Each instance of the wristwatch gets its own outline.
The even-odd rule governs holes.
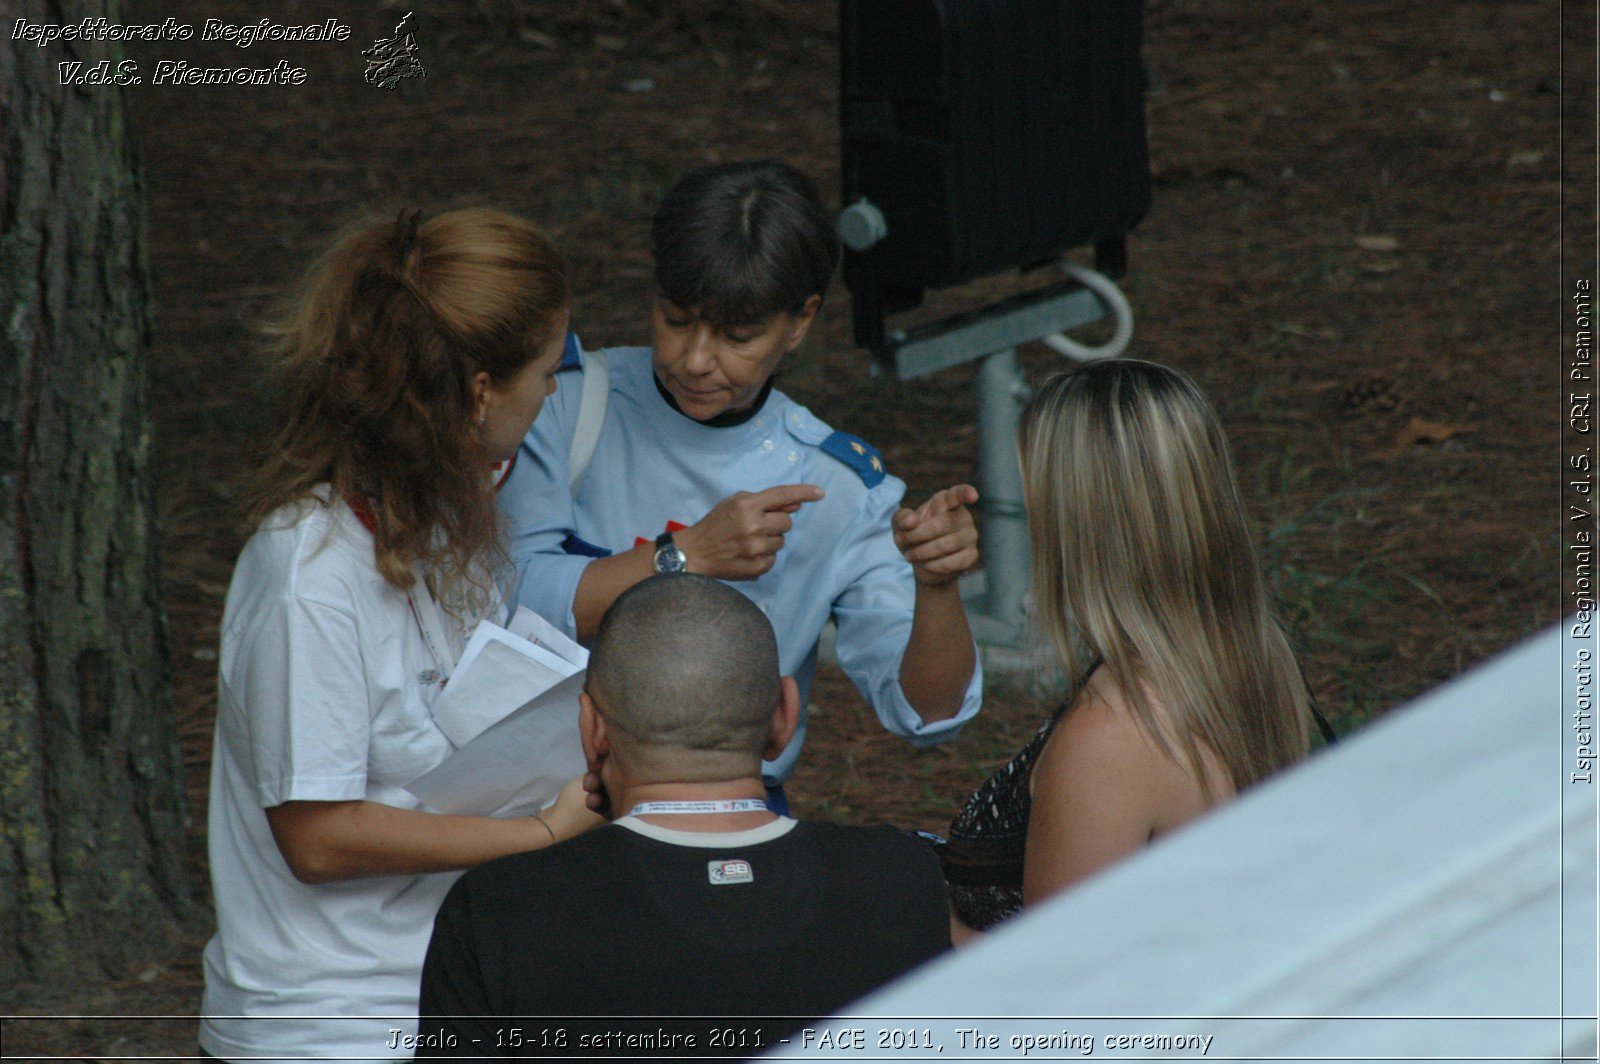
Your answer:
[[[665,531],[656,537],[653,566],[656,573],[678,573],[687,572],[687,560],[685,555],[675,543],[672,531]]]

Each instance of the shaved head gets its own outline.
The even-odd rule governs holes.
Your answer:
[[[761,757],[780,695],[779,659],[774,631],[764,613],[743,594],[716,580],[687,573],[659,575],[635,585],[618,598],[604,616],[592,644],[587,687],[608,722],[644,747]]]

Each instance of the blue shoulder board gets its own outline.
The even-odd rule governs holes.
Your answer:
[[[581,368],[581,353],[579,341],[575,333],[570,332],[566,335],[563,355],[557,370],[568,370]]]
[[[878,450],[851,434],[835,431],[819,445],[821,450],[843,462],[857,473],[869,489],[876,487],[886,476],[884,464]]]
[[[613,551],[595,545],[581,539],[574,534],[569,533],[560,545],[562,550],[565,554],[595,558],[609,557]]]

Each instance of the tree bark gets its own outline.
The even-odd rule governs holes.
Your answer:
[[[169,661],[158,580],[144,351],[148,335],[148,296],[143,250],[143,204],[118,87],[59,85],[57,62],[121,60],[118,44],[61,40],[46,48],[12,39],[0,43],[0,834],[0,981],[63,981],[123,973],[159,952],[190,912],[192,894],[184,869],[185,817],[182,767],[171,717]],[[109,0],[49,2],[34,21],[72,23],[97,15],[120,21]]]

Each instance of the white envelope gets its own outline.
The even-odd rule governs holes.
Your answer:
[[[571,661],[506,629],[485,621],[473,633],[446,685],[430,710],[435,722],[457,748],[465,746],[486,729],[538,695],[583,668],[588,654],[575,644],[570,645],[580,652],[583,662]]]
[[[536,612],[520,605],[505,627],[513,634],[529,642],[545,648],[562,658],[581,668],[587,668],[589,653],[584,647],[565,636],[561,631]]]
[[[578,731],[579,695],[587,673],[577,671],[483,731],[431,771],[407,785],[407,790],[436,811],[463,815],[527,816],[551,804],[564,784],[587,771]]]

